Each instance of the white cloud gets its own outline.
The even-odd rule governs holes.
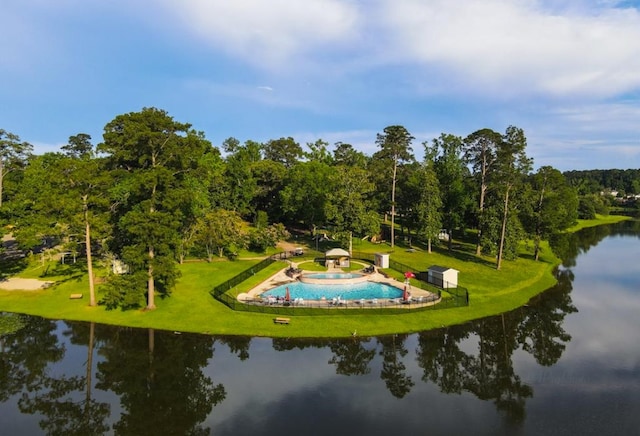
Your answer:
[[[548,11],[539,2],[520,0],[437,0],[426,2],[419,0],[400,0],[387,3],[385,13],[388,18],[388,31],[396,36],[396,48],[402,50],[408,62],[418,62],[454,75],[456,80],[465,82],[468,88],[482,86],[485,91],[499,90],[516,94],[540,93],[558,96],[582,94],[600,97],[617,94],[640,87],[640,15],[636,9],[592,8],[587,14],[572,8],[565,11]]]
[[[348,42],[354,35],[353,30],[358,17],[355,9],[351,3],[337,0],[273,0],[269,1],[253,0],[215,1],[203,0],[188,0],[181,2],[164,2],[182,20],[185,28],[212,44],[234,55],[243,57],[247,62],[269,68],[286,69],[288,63],[300,55],[312,54],[319,48],[331,45],[334,49]]]
[[[640,120],[640,101],[634,101],[630,100],[611,103],[602,103],[582,105],[578,105],[570,107],[561,107],[553,111],[552,115],[572,124],[578,128],[585,132],[604,131],[617,134],[631,133],[637,137],[640,143],[640,126],[637,121]]]
[[[499,93],[501,97],[537,94],[565,97],[579,95],[599,98],[616,95],[640,88],[640,13],[637,8],[625,7],[625,2],[573,0],[555,1],[539,0],[379,0],[368,2],[329,0],[275,0],[267,2],[256,0],[219,1],[193,0],[178,3],[166,0],[165,4],[174,16],[181,18],[184,28],[215,47],[260,68],[283,72],[294,72],[320,66],[324,75],[330,70],[356,72],[376,67],[401,65],[423,70],[417,89],[445,92]]]

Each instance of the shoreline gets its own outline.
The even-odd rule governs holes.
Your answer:
[[[511,311],[526,304],[532,298],[551,288],[557,283],[552,273],[561,260],[547,253],[544,260],[538,262],[522,259],[514,261],[509,268],[497,275],[490,268],[486,269],[486,277],[478,276],[473,284],[463,283],[469,290],[471,303],[468,307],[416,312],[403,311],[392,315],[344,315],[292,316],[290,325],[282,326],[273,324],[274,314],[235,312],[213,298],[208,292],[213,286],[204,275],[217,277],[219,283],[226,279],[215,274],[215,265],[192,263],[182,266],[183,277],[170,298],[157,300],[158,307],[155,311],[133,310],[127,311],[115,310],[107,311],[103,306],[89,307],[87,298],[69,301],[69,294],[76,292],[86,292],[87,282],[86,277],[75,283],[59,283],[46,289],[39,289],[30,291],[0,290],[0,311],[27,314],[55,320],[94,322],[125,327],[146,328],[214,335],[225,335],[282,338],[339,338],[351,336],[351,332],[357,329],[360,337],[415,333],[464,323],[470,321]],[[488,292],[481,287],[491,286],[478,283],[478,277],[490,283],[493,277],[500,277],[505,280],[515,277],[516,272],[523,268],[530,270],[531,274],[524,276],[512,286],[505,286]],[[607,219],[605,223],[597,219],[593,225],[613,224],[625,219]],[[247,290],[255,287],[257,283],[246,283]],[[271,271],[265,277],[272,275],[276,268]]]

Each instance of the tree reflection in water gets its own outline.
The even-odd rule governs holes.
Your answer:
[[[48,434],[99,434],[111,431],[120,434],[206,434],[209,430],[203,423],[210,422],[212,409],[226,399],[227,390],[207,376],[213,364],[214,346],[221,344],[229,349],[224,359],[238,360],[251,367],[252,338],[240,336],[207,336],[113,327],[80,323],[63,323],[26,316],[0,314],[6,327],[0,331],[0,403],[13,401],[22,414],[36,414],[39,426]],[[334,406],[313,395],[305,396],[307,387],[334,381],[317,368],[328,364],[337,377],[362,377],[362,383],[348,383],[355,396],[362,390],[373,397],[379,384],[383,395],[406,400],[413,391],[423,396],[425,391],[416,384],[435,386],[442,393],[472,396],[494,404],[509,425],[521,426],[525,419],[526,404],[537,394],[518,372],[516,353],[527,353],[541,366],[550,367],[560,360],[571,338],[563,326],[567,315],[578,312],[571,299],[574,257],[587,251],[605,237],[621,232],[639,233],[638,223],[614,227],[598,227],[580,232],[578,239],[566,234],[555,238],[551,247],[565,259],[557,274],[558,284],[517,310],[462,325],[410,335],[322,340],[281,338],[271,340],[273,352],[256,360],[270,368],[280,368],[288,351],[315,348],[323,352],[296,354],[296,362],[305,362],[305,368],[287,379],[288,385],[276,388],[273,400],[265,394],[265,414],[255,414],[256,428],[263,426],[261,419],[278,419],[279,413],[269,413],[292,397],[313,403],[313,411],[305,409],[305,401],[293,401],[300,415],[307,416],[319,409],[327,411]],[[229,378],[237,377],[246,385],[245,369],[234,367]],[[118,396],[119,404],[101,402],[112,393]],[[339,400],[350,394],[326,389]],[[81,356],[66,357],[68,347]],[[273,374],[257,372],[256,376],[268,379]],[[270,389],[275,384],[270,381],[259,385]],[[305,373],[314,374],[307,386]],[[234,423],[238,426],[249,421],[244,418]],[[239,402],[251,400],[250,394]]]
[[[117,434],[143,435],[148,434],[208,434],[209,430],[200,426],[215,405],[224,400],[227,393],[221,384],[214,385],[213,381],[201,372],[213,355],[214,337],[191,335],[156,334],[153,330],[145,331],[121,328],[108,330],[109,339],[100,352],[106,359],[98,364],[98,388],[112,391],[119,395],[123,410],[120,419],[114,426]]]

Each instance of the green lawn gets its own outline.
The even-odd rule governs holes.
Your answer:
[[[58,280],[56,285],[45,290],[31,291],[0,291],[0,311],[31,314],[56,319],[92,321],[109,324],[201,333],[281,337],[347,337],[356,329],[361,336],[416,332],[464,322],[508,311],[524,304],[532,297],[554,285],[555,281],[551,273],[559,261],[544,244],[540,262],[533,261],[530,252],[515,261],[504,261],[501,272],[496,270],[494,259],[468,254],[473,250],[463,245],[451,255],[440,247],[430,254],[418,247],[409,252],[406,247],[396,245],[390,257],[420,272],[435,264],[451,267],[460,271],[459,284],[470,291],[470,307],[416,312],[403,311],[393,315],[354,315],[292,316],[290,325],[277,325],[273,323],[273,315],[232,311],[209,294],[212,288],[260,261],[255,259],[249,260],[207,262],[189,262],[180,266],[182,276],[170,298],[156,299],[157,310],[152,311],[134,310],[126,311],[116,310],[108,311],[103,307],[88,307],[88,283],[86,275],[68,275],[70,266],[61,271],[59,265],[30,263],[27,269],[17,274],[21,277],[40,277],[46,269],[48,275],[42,279]],[[288,264],[284,262],[276,262],[233,290],[236,294],[248,290]],[[390,246],[360,243],[353,250],[371,252],[391,252]],[[302,266],[306,269],[323,269],[317,264],[313,264],[311,257],[293,259],[298,262],[308,259]],[[69,300],[70,293],[84,293],[84,299]],[[597,223],[614,222],[608,218]]]

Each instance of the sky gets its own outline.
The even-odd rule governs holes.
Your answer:
[[[376,150],[376,135],[389,125],[403,125],[415,138],[412,147],[418,160],[423,156],[423,143],[448,132],[462,137],[485,127],[502,133],[510,124],[524,129],[528,142],[527,151],[536,168],[547,164],[561,170],[640,168],[640,1],[592,0],[55,0],[3,0],[0,5],[0,127],[34,145],[35,154],[59,150],[73,134],[88,133],[96,144],[102,141],[103,127],[118,115],[152,107],[166,110],[176,121],[189,123],[218,147],[228,137],[261,142],[291,136],[303,146],[321,139],[332,145],[337,141],[348,143],[371,156]]]

